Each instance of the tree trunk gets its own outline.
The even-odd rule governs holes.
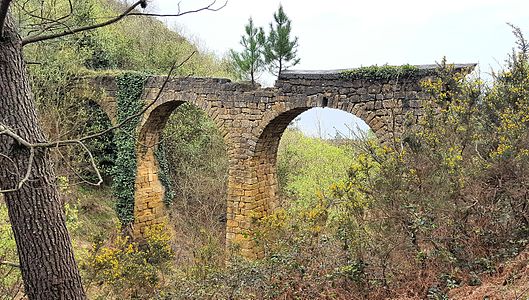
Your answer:
[[[279,79],[281,75],[282,71],[282,66],[283,68],[282,63],[282,59],[280,56],[279,61],[279,65],[278,78],[276,79]]]
[[[25,289],[29,299],[86,299],[77,266],[74,257],[70,238],[67,231],[64,212],[59,197],[54,174],[45,149],[37,149],[29,180],[18,191],[4,194],[16,242]],[[22,55],[21,40],[9,15],[6,21],[5,38],[0,41],[0,122],[8,126],[21,136],[30,142],[44,142],[45,138],[37,119],[33,95],[29,84],[26,67]],[[0,139],[0,153],[9,157],[13,162],[0,155],[0,189],[15,188],[27,169],[29,150],[4,134]]]

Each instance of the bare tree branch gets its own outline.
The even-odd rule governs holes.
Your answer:
[[[76,28],[58,33],[54,33],[46,35],[35,35],[27,37],[22,40],[22,44],[23,46],[28,44],[61,37],[74,34],[81,32],[87,31],[110,25],[119,21],[128,15],[137,7],[141,5],[143,8],[146,4],[146,0],[139,0],[132,5],[121,14],[111,19],[101,23]],[[6,1],[11,1],[9,0],[3,0]]]
[[[40,16],[36,14],[32,11],[27,10],[25,6],[27,2],[22,4],[15,2],[12,4],[27,15],[32,18],[38,19],[44,21],[37,24],[29,24],[28,26],[32,28],[37,27],[41,27],[40,30],[33,30],[41,33],[52,28],[57,25],[61,25],[65,26],[68,30],[70,29],[65,23],[60,21],[67,19],[73,15],[74,8],[71,0],[68,1],[69,12],[65,15],[61,17],[54,19],[48,18],[43,16],[43,12],[41,9],[41,14]],[[46,26],[44,29],[41,28]]]
[[[65,29],[66,27],[66,31],[72,31],[72,30],[67,23],[62,22],[62,18],[60,18],[56,20],[50,20],[48,25],[45,27],[39,30],[33,30],[29,33],[38,31],[38,33],[33,36],[37,36],[46,32],[49,30],[54,29],[55,26],[62,25]],[[39,25],[42,26],[46,25],[47,24],[43,23]],[[44,20],[48,20],[46,19],[44,18]]]
[[[97,184],[86,179],[80,174],[76,171],[74,167],[70,165],[70,164],[60,150],[59,146],[56,149],[66,165],[73,174],[81,180],[79,183],[84,183],[89,185],[98,186],[103,183],[103,179],[97,166],[95,159],[92,154],[84,143],[80,142],[79,144],[83,150],[84,151],[88,154],[91,167],[96,173],[98,180]],[[70,187],[72,184],[69,183]]]
[[[0,0],[0,39],[3,39],[4,35],[4,33],[3,31],[10,3],[13,0]]]
[[[147,4],[146,0],[139,0],[133,4],[121,14],[101,23],[72,29],[68,29],[62,32],[43,35],[42,33],[37,34],[26,37],[22,41],[23,46],[28,44],[66,36],[86,31],[95,29],[113,24],[128,16],[145,16],[168,17],[177,17],[193,13],[204,11],[218,11],[226,6],[229,0],[227,0],[219,7],[213,7],[216,3],[217,0],[214,0],[206,6],[197,9],[184,11],[180,11],[180,6],[178,3],[178,9],[177,13],[171,14],[165,14],[145,13],[134,11],[139,6],[145,8]],[[12,1],[10,0],[2,0],[5,1]]]
[[[91,166],[94,170],[98,178],[98,183],[89,182],[80,177],[84,181],[92,185],[100,185],[103,181],[102,177],[92,154],[84,143],[84,141],[99,137],[121,127],[132,120],[142,115],[151,107],[156,103],[162,94],[175,69],[180,67],[188,61],[197,51],[193,51],[190,55],[177,65],[176,61],[172,66],[157,95],[154,100],[147,105],[139,112],[128,117],[118,124],[102,131],[86,136],[77,139],[65,140],[43,143],[31,143],[19,135],[12,129],[0,123],[0,135],[6,135],[12,138],[20,144],[28,148],[30,152],[26,171],[24,176],[18,183],[16,187],[5,190],[0,190],[0,193],[5,193],[17,191],[30,179],[36,148],[48,148],[65,146],[70,145],[78,145],[88,154]],[[121,14],[106,21],[97,24],[71,29],[60,21],[72,14],[71,13],[56,20],[51,20],[41,16],[33,15],[35,17],[47,21],[48,25],[41,30],[39,34],[32,35],[22,40],[22,45],[53,39],[99,28],[115,23],[130,15],[144,16],[175,17],[202,11],[217,11],[223,8],[227,5],[227,0],[222,6],[215,8],[216,0],[214,0],[208,5],[198,9],[185,11],[180,11],[180,4],[178,4],[178,11],[174,14],[154,14],[135,12],[134,10],[139,6],[145,8],[147,4],[146,0],[138,0],[128,8]],[[2,36],[2,31],[9,7],[12,0],[0,0],[0,39]],[[52,33],[43,35],[42,33],[54,27],[55,24],[64,25],[67,30],[57,33]],[[69,0],[71,12],[72,10],[71,1]]]
[[[45,143],[41,144],[40,147],[53,147],[62,146],[68,144],[78,143],[78,140],[82,142],[91,139],[99,137],[105,134],[121,127],[125,124],[138,117],[142,115],[151,107],[158,101],[164,90],[168,82],[171,78],[174,70],[180,67],[189,61],[196,52],[194,51],[176,66],[176,62],[173,64],[157,95],[153,101],[152,101],[140,111],[137,113],[128,117],[124,120],[118,124],[102,131],[97,133],[92,134],[81,138],[80,139],[59,141],[55,142]]]
[[[18,190],[28,181],[31,174],[31,171],[33,167],[35,148],[30,146],[29,151],[30,151],[30,155],[28,161],[26,172],[24,176],[19,182],[15,188],[4,190],[0,190],[0,193],[5,193],[14,192]]]
[[[92,167],[96,173],[97,177],[98,177],[98,181],[97,183],[93,183],[86,180],[84,181],[91,185],[98,186],[103,183],[103,179],[98,168],[95,160],[93,155],[89,149],[88,149],[84,143],[80,141],[79,143],[78,143],[89,156],[90,162]]]
[[[34,147],[49,148],[75,144],[91,139],[99,137],[121,127],[125,124],[129,122],[133,119],[139,117],[155,104],[160,97],[164,89],[171,77],[175,69],[181,66],[187,62],[197,51],[193,51],[189,56],[178,65],[174,64],[171,68],[169,73],[163,83],[158,94],[157,95],[154,100],[137,113],[130,116],[118,124],[102,131],[86,136],[82,137],[78,139],[62,140],[50,142],[42,143],[29,143],[23,138],[18,135],[12,130],[4,125],[0,124],[0,135],[4,134],[9,136],[14,139],[19,143],[24,146],[29,148]]]
[[[228,2],[228,0],[225,1],[221,6],[217,7],[212,7],[216,4],[216,0],[215,0],[206,6],[198,9],[185,11],[183,13],[180,9],[180,3],[178,3],[178,10],[176,13],[172,14],[164,14],[150,13],[132,12],[128,15],[133,16],[142,16],[163,17],[177,17],[192,13],[195,13],[203,11],[211,11],[215,12],[220,10],[226,6]]]

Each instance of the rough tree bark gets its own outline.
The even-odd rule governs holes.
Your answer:
[[[67,231],[65,217],[46,149],[40,148],[35,151],[29,181],[16,191],[4,194],[17,246],[26,293],[30,299],[86,299],[73,253],[71,241]],[[0,122],[8,126],[30,143],[45,142],[45,138],[37,119],[33,95],[31,91],[26,68],[23,58],[21,39],[8,14],[4,30],[4,38],[0,40]],[[0,154],[6,155],[0,158],[0,189],[9,189],[17,186],[24,174],[29,160],[30,150],[6,135],[0,135]]]

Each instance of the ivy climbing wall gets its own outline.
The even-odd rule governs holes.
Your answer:
[[[164,222],[163,206],[157,198],[162,196],[165,204],[169,206],[173,198],[172,184],[168,177],[168,166],[162,144],[153,143],[151,147],[145,147],[144,143],[138,142],[139,123],[142,117],[137,117],[129,120],[115,132],[114,139],[116,146],[116,156],[112,173],[112,191],[116,202],[115,209],[123,227],[132,229],[132,234],[140,237],[143,233],[143,227]],[[131,116],[139,114],[145,105],[145,101],[142,96],[144,91],[144,86],[148,77],[146,74],[135,72],[125,72],[113,78],[100,78],[97,85],[105,90],[101,97],[103,101],[100,105],[104,108],[115,125],[127,120]],[[135,221],[146,226],[132,226]],[[160,183],[154,188],[154,183]],[[142,199],[136,203],[135,199]]]
[[[116,131],[114,139],[117,147],[117,155],[113,170],[112,191],[116,200],[116,212],[122,224],[125,225],[131,224],[134,220],[134,197],[136,174],[137,167],[136,146],[137,135],[136,132],[140,118],[139,117],[129,121]],[[141,97],[146,77],[145,75],[137,73],[125,73],[116,77],[117,89],[116,100],[117,108],[116,113],[117,123],[121,123],[130,116],[137,114],[141,111],[143,104]]]

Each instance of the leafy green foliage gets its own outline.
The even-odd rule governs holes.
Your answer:
[[[522,104],[527,98],[527,59],[517,59],[512,59],[508,69],[497,75],[492,88],[486,89],[479,80],[468,78],[454,72],[450,65],[443,65],[435,79],[424,82],[424,88],[433,96],[430,103],[425,103],[424,115],[420,120],[420,126],[408,130],[403,136],[404,147],[397,149],[384,149],[373,144],[364,147],[370,162],[360,169],[352,168],[345,186],[337,186],[336,195],[342,201],[351,203],[368,200],[363,214],[345,214],[355,217],[339,226],[351,233],[362,233],[359,239],[357,234],[347,239],[353,254],[366,260],[370,266],[365,271],[382,280],[378,283],[388,287],[391,277],[403,283],[407,277],[399,274],[430,274],[430,279],[425,278],[423,289],[429,289],[431,297],[444,297],[447,291],[462,284],[476,282],[476,274],[491,273],[491,266],[516,254],[526,245],[528,212],[522,183],[528,175],[526,171],[528,142],[527,136],[526,105]],[[386,278],[374,267],[378,262],[385,271]],[[403,256],[416,258],[403,264]],[[359,224],[355,229],[350,224]]]
[[[105,181],[108,183],[111,176],[117,150],[114,140],[114,132],[110,132],[106,134],[88,141],[86,145],[94,157],[98,168]],[[87,112],[86,115],[88,119],[85,124],[86,131],[91,132],[100,132],[112,126],[111,121],[101,107],[91,100],[89,100],[84,103],[84,108]],[[93,182],[98,182],[93,170],[88,171],[86,170],[91,168],[87,165],[83,165],[89,161],[87,152],[83,157],[85,163],[81,166],[82,168],[84,177],[87,178]]]
[[[364,67],[343,71],[341,72],[341,76],[346,79],[359,79],[359,78],[376,80],[385,79],[385,80],[403,78],[416,76],[433,75],[435,74],[435,71],[433,72],[427,69],[420,69],[414,66],[407,64],[400,66],[391,66],[387,65],[379,66],[372,66]]]
[[[136,128],[140,118],[138,117],[126,123],[115,132],[115,141],[117,148],[117,156],[114,166],[112,187],[113,193],[116,199],[116,211],[121,222],[124,226],[134,221],[134,190],[137,164],[136,159]],[[117,84],[118,88],[117,95],[117,120],[119,123],[142,110],[142,103],[140,100],[142,94],[146,76],[142,74],[128,72],[117,77]]]
[[[198,48],[176,32],[170,30],[161,22],[153,18],[143,18],[130,17],[114,25],[48,42],[36,43],[24,47],[25,58],[29,63],[31,81],[39,113],[40,121],[50,139],[75,139],[110,127],[110,121],[96,104],[101,96],[80,85],[81,78],[94,75],[94,70],[127,69],[165,73],[176,60],[182,60]],[[12,6],[15,11],[23,8],[47,19],[68,16],[56,27],[49,28],[53,31],[64,30],[63,26],[70,28],[94,24],[111,15],[116,15],[127,6],[121,2],[103,0],[71,1],[73,9],[71,14],[68,1],[38,0],[29,0],[20,5]],[[60,176],[67,176],[70,182],[94,181],[95,174],[84,151],[76,146],[52,150],[52,159],[56,164],[56,173]],[[176,71],[176,75],[184,75],[232,77],[230,62],[226,59],[219,59],[208,53],[199,50],[187,63]],[[98,167],[105,179],[105,183],[109,183],[116,151],[112,133],[87,142],[87,146],[95,157]],[[38,23],[42,20],[21,12],[16,14],[24,35],[30,34],[31,24]]]
[[[176,59],[182,59],[190,55],[194,51],[198,52],[187,63],[176,71],[177,75],[213,76],[232,77],[229,60],[220,60],[210,53],[201,50],[195,45],[184,38],[175,30],[169,30],[164,23],[154,18],[142,17],[130,17],[112,25],[99,28],[94,30],[48,42],[33,44],[25,47],[26,56],[32,61],[39,63],[54,51],[40,51],[44,48],[67,48],[77,54],[83,54],[76,63],[78,67],[93,70],[120,69],[125,70],[134,70],[157,74],[167,72],[173,64]],[[31,24],[41,24],[40,14],[47,19],[54,19],[60,17],[69,16],[61,20],[60,26],[52,26],[51,31],[62,31],[71,28],[99,23],[102,19],[122,13],[128,6],[125,2],[118,1],[96,0],[85,1],[75,0],[71,1],[73,9],[71,13],[69,8],[68,1],[41,0],[30,0],[19,6],[14,6],[15,10],[25,9],[36,13],[31,16],[22,12],[13,14],[19,17],[23,35],[33,33]]]
[[[265,249],[265,258],[251,263],[232,256],[228,270],[222,270],[225,202],[227,163],[222,136],[200,110],[190,105],[182,105],[171,118],[165,132],[167,162],[157,156],[175,189],[175,204],[172,211],[180,254],[176,259],[168,247],[168,237],[157,234],[143,247],[118,239],[107,245],[99,241],[86,257],[85,277],[93,294],[105,299],[129,297],[250,299],[261,298],[344,298],[348,299],[385,298],[403,294],[418,298],[447,299],[449,290],[458,286],[480,284],[482,275],[494,273],[498,264],[518,253],[528,244],[529,218],[527,195],[529,140],[529,68],[526,42],[520,30],[513,28],[518,40],[519,51],[510,56],[505,70],[495,73],[492,86],[484,86],[479,80],[467,79],[444,65],[424,86],[434,98],[427,104],[419,126],[404,133],[400,149],[381,147],[375,140],[351,141],[347,147],[303,136],[297,131],[286,131],[280,150],[278,172],[285,206],[261,221],[252,238]],[[130,18],[121,23],[79,36],[25,47],[26,60],[31,61],[30,71],[42,122],[51,138],[74,137],[108,127],[108,119],[94,115],[91,103],[97,95],[77,95],[76,80],[93,70],[124,68],[160,73],[166,71],[175,58],[182,58],[197,48],[155,20]],[[81,187],[76,195],[69,184],[72,174],[61,170],[59,177],[69,228],[74,231],[77,245],[87,243],[79,237],[99,230],[112,231],[104,219],[113,217],[101,205],[111,203],[104,189],[100,194]],[[119,214],[124,223],[132,221],[132,194],[136,160],[131,125],[115,136],[120,153],[115,160],[122,172],[116,175]],[[64,23],[70,26],[92,24],[98,19],[123,10],[122,2],[94,1],[73,1],[74,15]],[[291,48],[291,60],[273,60],[276,73],[299,61],[296,57],[297,39],[290,40],[290,22],[280,7],[271,28],[277,48]],[[230,64],[206,53],[197,55],[177,72],[181,75],[230,76]],[[343,72],[343,78],[391,79],[421,75],[422,70],[406,65],[401,67],[375,66]],[[120,77],[120,118],[137,111],[143,75],[126,73]],[[16,251],[6,218],[5,207],[0,204],[0,259],[16,261]],[[30,11],[47,6],[45,17],[62,15],[69,10],[65,2],[29,0],[24,3]],[[0,295],[8,294],[19,283],[18,270],[0,266]],[[103,165],[113,160],[111,135],[90,145]],[[82,166],[84,158],[78,150],[70,149],[52,157],[56,162],[61,155]],[[167,265],[172,259],[186,264],[174,270]],[[22,27],[35,20],[29,19],[19,21]],[[410,290],[409,281],[419,288]]]
[[[243,49],[240,53],[233,50],[229,51],[235,65],[237,71],[241,76],[243,78],[251,80],[252,84],[255,84],[255,78],[262,69],[264,68],[265,64],[263,56],[264,50],[265,37],[263,29],[255,27],[255,26],[251,17],[245,27],[245,35],[242,36],[240,43]]]
[[[327,141],[317,138],[306,137],[302,132],[294,128],[289,128],[283,134],[278,151],[278,172],[279,184],[282,194],[291,205],[309,206],[318,201],[318,198],[329,196],[331,192],[331,185],[346,178],[348,167],[352,164],[353,160],[351,150],[344,146],[333,145],[331,141]]]
[[[198,48],[174,31],[169,30],[163,23],[153,18],[140,18],[130,17],[114,25],[57,40],[29,45],[24,48],[26,59],[32,62],[30,72],[34,91],[43,126],[52,139],[75,138],[103,130],[110,126],[110,122],[97,106],[97,98],[101,96],[94,93],[80,93],[79,78],[94,74],[94,70],[125,69],[147,71],[154,73],[165,73],[176,60],[182,60]],[[115,1],[98,0],[82,1],[72,1],[73,10],[71,15],[67,1],[44,1],[30,0],[23,3],[24,8],[30,11],[34,11],[49,19],[69,15],[61,24],[70,28],[98,23],[102,18],[117,14],[125,9],[126,4]],[[227,59],[220,60],[211,54],[198,51],[187,63],[175,71],[176,75],[186,75],[232,77],[230,64]],[[57,150],[53,153],[52,160],[66,162],[56,164],[59,176],[67,176],[69,181],[80,175],[85,180],[94,178],[94,173],[89,164],[85,152],[74,147]],[[116,161],[121,164],[132,163],[132,152],[125,156],[122,152],[116,159],[116,147],[112,133],[91,141],[87,145],[94,155],[102,173],[108,182],[113,169],[118,169],[113,165]],[[122,186],[120,193],[122,198],[117,205],[123,220],[131,221],[130,197],[132,193],[130,181],[134,173],[131,169],[124,172],[129,174],[118,179],[114,186]],[[25,25],[39,22],[40,19],[21,13],[19,23]],[[115,138],[123,149],[125,137],[122,130],[120,137]],[[51,30],[61,30],[60,26]],[[129,180],[128,185],[122,180]],[[21,9],[20,5],[13,9]]]
[[[298,64],[301,60],[297,57],[298,37],[291,39],[291,21],[284,12],[282,5],[280,5],[279,9],[274,15],[274,19],[275,23],[270,23],[270,31],[267,37],[265,45],[265,62],[270,65],[270,71],[279,77],[282,71]]]
[[[264,251],[264,257],[258,262],[248,263],[232,258],[230,272],[212,270],[199,278],[179,277],[179,288],[192,291],[203,298],[222,297],[251,298],[309,298],[384,299],[406,295],[417,298],[448,299],[452,290],[464,285],[479,285],[501,264],[527,247],[528,217],[527,193],[529,134],[528,107],[529,65],[523,51],[512,55],[506,70],[497,73],[491,86],[487,87],[478,79],[455,73],[452,67],[444,63],[434,76],[422,84],[433,97],[426,102],[418,126],[408,128],[403,134],[401,147],[391,148],[381,145],[373,138],[348,141],[350,160],[343,168],[348,171],[340,177],[326,170],[341,169],[328,160],[334,151],[291,130],[286,130],[278,159],[278,174],[285,200],[283,207],[258,222],[256,231],[249,234]],[[406,74],[413,76],[413,69],[405,72],[391,68],[383,71],[372,69],[364,71],[368,74],[389,79]],[[334,178],[315,189],[311,189],[320,180],[312,176],[311,163],[321,173]],[[307,155],[316,149],[326,149],[320,155]],[[184,297],[177,289],[171,296]]]
[[[99,95],[79,82],[80,66],[86,57],[86,52],[73,49],[68,42],[59,42],[52,45],[40,44],[36,47],[28,50],[30,59],[39,60],[40,65],[30,65],[30,74],[32,87],[39,112],[40,121],[51,140],[73,139],[106,129],[110,126],[110,121],[106,115],[96,103]],[[68,176],[71,182],[84,180],[95,181],[95,173],[84,150],[76,146],[52,150],[52,160],[62,162],[56,164],[56,173],[60,176]],[[86,146],[90,149],[103,176],[108,179],[115,153],[115,147],[112,133],[87,141]]]

